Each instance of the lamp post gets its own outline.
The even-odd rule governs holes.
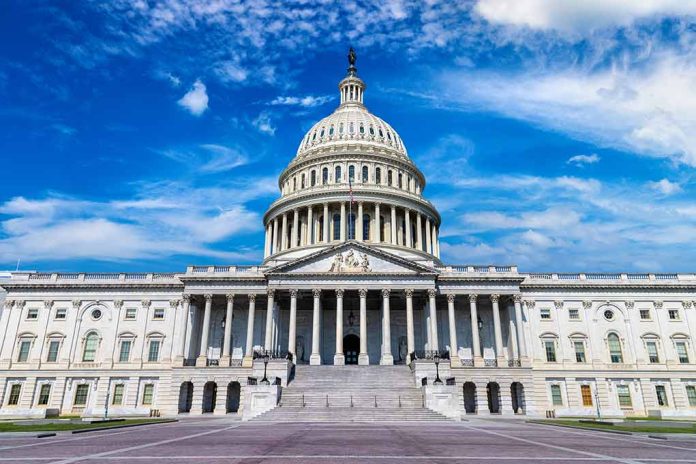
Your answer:
[[[601,420],[600,406],[598,389],[598,385],[595,381],[595,387],[594,394],[598,420]]]
[[[269,357],[268,353],[264,353],[263,359],[264,365],[264,375],[262,381],[261,379],[261,384],[267,385],[271,384],[270,383],[267,377],[267,366],[269,361]]]
[[[107,420],[108,418],[108,412],[110,396],[110,386],[108,391],[107,389],[106,399],[104,416],[104,420]]]
[[[440,357],[439,353],[435,353],[434,358],[433,357],[436,367],[436,378],[433,383],[435,385],[442,385],[443,383],[439,375],[439,369]]]

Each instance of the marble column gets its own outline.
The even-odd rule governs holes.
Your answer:
[[[271,253],[274,254],[278,252],[278,219],[276,216],[273,220],[273,227],[272,238]]]
[[[266,225],[265,232],[264,254],[264,258],[266,258],[270,255],[269,248],[270,250],[271,234],[271,224],[270,222]]]
[[[267,300],[266,321],[265,326],[264,351],[271,351],[272,347],[273,315],[275,289],[267,289]]]
[[[459,366],[458,347],[456,330],[455,307],[455,294],[447,294],[448,310],[449,334],[450,352],[450,356],[451,364],[455,366]]]
[[[477,299],[478,295],[474,294],[469,294],[470,308],[471,323],[472,339],[472,349],[475,366],[483,366],[481,351],[477,309]]]
[[[407,361],[410,365],[410,356],[415,350],[414,326],[413,313],[413,289],[405,289],[406,303],[406,314],[407,336],[407,349],[409,357]]]
[[[384,289],[381,291],[383,303],[383,310],[382,345],[382,355],[380,361],[380,365],[393,365],[393,357],[391,349],[390,313],[390,289]]]
[[[329,218],[329,212],[328,203],[324,203],[323,208],[323,239],[324,243],[329,243],[330,239],[330,235],[329,226],[330,223]]]
[[[314,234],[315,233],[314,226],[313,210],[312,206],[307,206],[307,229],[305,245],[313,245],[315,241]]]
[[[432,254],[437,257],[439,257],[438,252],[437,239],[437,228],[435,224],[433,224],[432,227]]]
[[[343,303],[344,289],[336,289],[336,348],[334,358],[334,365],[345,365],[345,359],[343,351]]]
[[[248,294],[249,301],[246,343],[243,365],[246,367],[250,367],[252,365],[253,355],[253,338],[254,332],[255,310],[255,306],[256,294]]]
[[[521,303],[522,299],[520,294],[516,294],[513,296],[515,311],[515,316],[519,355],[520,360],[527,357],[525,338],[523,326],[523,317]]]
[[[498,366],[502,367],[504,365],[505,357],[502,338],[502,332],[500,320],[499,303],[500,295],[496,294],[492,294],[490,297],[492,304],[493,319],[494,325],[495,344],[496,358],[498,362]]]
[[[346,206],[345,202],[341,202],[340,207],[340,232],[339,237],[341,242],[344,242],[346,239],[346,232],[347,228],[346,217]]]
[[[310,365],[321,365],[320,342],[321,327],[320,324],[321,308],[320,303],[321,289],[313,289],[313,298],[312,341],[312,349],[310,357]]]
[[[430,220],[429,217],[426,217],[425,226],[426,249],[426,253],[432,254],[431,241],[432,236]]]
[[[361,241],[369,239],[369,237],[363,237],[363,232],[364,228],[363,221],[363,202],[358,202],[358,211],[356,221],[356,231],[355,236],[358,241]]]
[[[412,246],[412,242],[410,220],[410,211],[407,209],[404,210],[405,220],[405,233],[406,241],[405,246],[411,248]]]
[[[436,297],[436,289],[428,289],[429,302],[430,322],[431,339],[432,343],[431,348],[432,351],[439,351],[438,328],[437,320]]]
[[[288,353],[291,353],[293,357],[293,361],[296,365],[297,361],[296,356],[296,325],[297,303],[297,298],[298,290],[294,289],[290,289],[290,312],[289,319],[288,342]]]
[[[423,246],[422,227],[422,223],[421,216],[420,212],[416,212],[416,237],[417,243],[415,248],[421,251],[423,251]]]
[[[221,359],[221,366],[230,366],[232,326],[233,316],[233,306],[234,294],[226,294],[227,304],[225,322],[224,335]]]
[[[183,313],[181,319],[183,325],[180,331],[180,339],[179,339],[177,356],[178,364],[183,364],[186,358],[186,346],[188,327],[189,323],[190,303],[190,294],[183,294],[183,304],[182,311]]]
[[[283,213],[282,220],[282,227],[281,246],[281,250],[283,251],[287,250],[288,246],[288,233],[287,235],[288,220],[287,213]]]
[[[382,227],[380,215],[380,204],[376,202],[374,207],[375,221],[374,236],[372,240],[375,243],[380,243],[381,239],[381,235]]]
[[[366,305],[367,289],[359,289],[360,303],[360,351],[358,359],[358,365],[369,365],[369,357],[367,349],[367,320]]]
[[[294,248],[298,246],[299,228],[299,211],[296,207],[293,211],[293,227],[291,235],[291,239],[292,243],[291,243],[289,248]]]
[[[209,334],[212,303],[212,294],[204,294],[205,302],[204,317],[201,332],[201,342],[199,355],[196,361],[196,366],[201,366],[205,367],[207,363],[207,354]]]
[[[391,207],[391,222],[390,227],[391,245],[397,245],[397,225],[396,212],[396,208],[393,204]]]

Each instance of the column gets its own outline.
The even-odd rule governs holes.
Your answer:
[[[415,248],[422,251],[423,250],[422,229],[421,215],[418,211],[416,214],[416,237],[417,243]]]
[[[432,235],[431,230],[431,226],[429,217],[426,217],[425,226],[426,249],[425,251],[430,254],[432,253],[431,242]]]
[[[412,246],[411,228],[410,223],[410,211],[407,209],[404,210],[405,218],[405,226],[406,230],[405,233],[406,241],[405,246],[411,248]]]
[[[356,232],[355,236],[358,241],[362,241],[370,238],[363,237],[363,202],[358,202],[358,211],[356,221]]]
[[[496,358],[498,362],[498,366],[502,367],[504,363],[505,359],[505,355],[503,351],[502,332],[500,323],[499,304],[499,298],[500,296],[496,294],[492,294],[490,297],[492,304],[493,319],[494,325],[495,342]]]
[[[288,248],[287,231],[288,224],[286,223],[288,222],[287,213],[283,213],[282,222],[282,229],[281,234],[282,232],[281,241],[281,250],[284,251]]]
[[[431,350],[435,351],[439,351],[438,330],[437,318],[436,303],[436,289],[428,289],[429,301],[430,321],[431,339],[432,341]]]
[[[413,308],[413,289],[405,289],[406,303],[406,313],[407,335],[407,349],[409,357],[407,361],[410,365],[410,356],[415,350],[414,331]]]
[[[474,360],[474,365],[478,367],[483,365],[481,352],[478,321],[477,308],[477,294],[469,294],[470,308],[471,323],[472,339],[472,348]]]
[[[341,202],[340,207],[340,233],[339,237],[341,242],[344,242],[346,239],[346,232],[347,228],[346,217],[346,207],[345,202]]]
[[[455,309],[455,294],[447,294],[448,308],[449,336],[450,349],[450,353],[451,365],[458,366],[460,365],[458,354],[458,347],[456,330]]]
[[[336,292],[336,349],[334,357],[334,365],[345,365],[345,359],[343,351],[343,303],[344,289],[337,289]]]
[[[375,203],[374,211],[375,217],[375,224],[374,237],[372,241],[377,244],[380,243],[381,237],[381,233],[382,227],[380,215],[380,203]]]
[[[437,228],[435,224],[433,222],[432,227],[432,254],[437,257],[438,257],[437,244]]]
[[[267,289],[267,307],[266,316],[265,331],[264,350],[269,351],[272,349],[272,339],[273,317],[273,313],[274,299],[275,289]]]
[[[328,203],[324,203],[323,214],[323,239],[324,243],[329,243],[330,232],[329,229],[329,214]]]
[[[390,289],[382,289],[383,311],[382,343],[382,355],[380,361],[380,365],[393,365],[393,358],[391,350],[390,314]]]
[[[272,254],[274,254],[278,252],[278,219],[276,216],[273,221],[272,244],[272,251],[271,249]]]
[[[312,351],[310,357],[310,365],[321,365],[320,344],[320,309],[321,311],[320,303],[321,289],[313,289],[313,317],[312,324],[313,322],[312,339]]]
[[[189,323],[190,301],[190,294],[183,294],[183,306],[182,311],[183,313],[181,318],[182,322],[182,326],[180,332],[179,331],[180,337],[178,344],[177,360],[179,361],[178,364],[182,364],[186,357],[185,348],[186,344],[188,324]]]
[[[436,257],[440,258],[440,251],[439,232],[439,228],[435,228],[435,245],[436,249],[435,253]]]
[[[196,366],[206,366],[207,362],[207,354],[210,323],[211,310],[212,304],[212,294],[204,294],[205,302],[204,316],[202,328],[201,342],[199,355],[196,361]]]
[[[227,294],[226,296],[227,300],[226,315],[225,319],[224,336],[221,360],[221,365],[226,366],[230,365],[232,327],[233,315],[233,306],[234,294]]]
[[[293,357],[293,361],[296,365],[297,361],[296,356],[296,324],[297,302],[297,298],[298,290],[294,289],[290,289],[290,312],[289,319],[288,342],[288,353],[291,353]]]
[[[525,339],[523,325],[523,319],[521,303],[521,295],[517,294],[513,296],[515,311],[515,322],[517,335],[519,356],[520,356],[520,360],[527,357]]]
[[[393,204],[391,207],[391,222],[390,226],[391,238],[391,244],[396,246],[397,242],[397,233],[396,212],[396,208]]]
[[[296,207],[293,211],[293,227],[291,235],[291,243],[289,248],[294,248],[298,246],[299,228],[299,212]]]
[[[314,235],[315,232],[313,214],[313,210],[312,206],[308,206],[307,211],[307,222],[306,245],[313,245],[315,240]]]
[[[270,254],[270,250],[269,252],[271,240],[271,223],[269,222],[266,226],[265,236],[264,253],[264,258],[268,257]]]
[[[243,367],[251,367],[253,358],[253,336],[254,332],[255,310],[255,304],[256,294],[248,294],[249,302],[247,328],[246,344],[245,351],[245,356],[243,362]]]
[[[358,365],[369,365],[369,356],[367,350],[367,320],[366,305],[367,289],[359,289],[360,305],[360,351],[358,361]]]

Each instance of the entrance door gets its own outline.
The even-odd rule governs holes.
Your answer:
[[[358,336],[354,334],[349,334],[344,337],[344,348],[345,364],[358,364],[358,358],[360,347],[360,340]]]

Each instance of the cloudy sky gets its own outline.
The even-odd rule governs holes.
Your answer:
[[[529,0],[425,1],[295,2],[209,0],[9,1],[0,10],[0,269],[21,269],[89,271],[180,271],[186,264],[257,263],[263,255],[263,211],[278,195],[276,177],[293,156],[306,129],[337,106],[337,83],[345,74],[347,46],[357,48],[359,75],[367,82],[366,105],[397,129],[429,183],[424,194],[442,211],[442,258],[452,264],[518,264],[523,271],[695,271],[696,259],[696,0]]]

